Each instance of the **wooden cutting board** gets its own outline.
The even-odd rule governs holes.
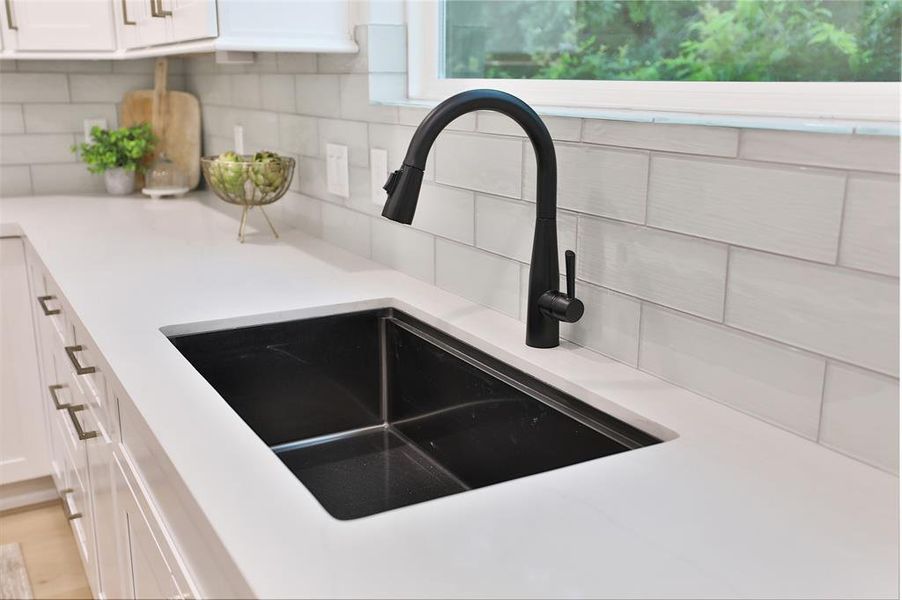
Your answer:
[[[201,135],[200,106],[196,97],[186,92],[167,90],[168,62],[166,58],[160,58],[156,60],[153,90],[136,90],[125,94],[120,110],[120,126],[130,126],[145,122],[150,122],[157,141],[154,155],[146,160],[149,167],[161,153],[165,153],[167,158],[183,169],[187,176],[188,185],[192,190],[199,184],[200,177]]]

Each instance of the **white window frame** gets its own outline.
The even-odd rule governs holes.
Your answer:
[[[445,79],[439,77],[443,37],[441,33],[444,3],[440,0],[407,0],[408,67],[408,92],[410,100],[430,102],[440,101],[456,93],[470,89],[493,88],[509,92],[536,106],[572,109],[609,109],[651,112],[681,112],[728,115],[892,121],[899,120],[900,84],[892,82],[694,82],[467,79]]]

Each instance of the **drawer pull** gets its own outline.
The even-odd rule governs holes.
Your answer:
[[[94,438],[98,436],[98,431],[85,431],[82,426],[76,414],[76,413],[85,409],[85,405],[78,405],[76,406],[71,406],[67,408],[71,420],[78,436],[79,440],[85,440]]]
[[[74,489],[70,488],[65,489],[61,490],[61,495],[62,499],[63,509],[66,519],[71,521],[82,517],[82,513],[78,512],[72,512],[69,508],[69,503],[67,499],[68,496],[74,493]]]
[[[129,19],[128,15],[127,6],[127,0],[122,0],[121,3],[122,12],[123,20],[124,25],[136,25],[136,22]]]
[[[64,348],[69,359],[76,371],[76,374],[80,375],[89,374],[96,372],[96,368],[93,366],[82,366],[78,360],[76,353],[84,350],[83,345],[77,345],[73,346],[67,346]]]
[[[47,301],[56,299],[56,296],[52,295],[37,296],[37,300],[40,305],[44,315],[48,316],[53,315],[60,314],[61,310],[59,308],[55,309],[51,309],[46,305]]]
[[[18,30],[18,26],[14,21],[13,12],[11,4],[11,0],[5,0],[5,6],[8,25],[9,30]]]
[[[54,407],[58,410],[69,409],[72,405],[67,403],[63,403],[59,401],[58,395],[58,391],[67,387],[65,384],[55,384],[49,386],[49,391]]]

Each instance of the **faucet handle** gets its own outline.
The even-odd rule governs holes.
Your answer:
[[[565,253],[566,285],[567,289],[566,293],[550,290],[541,295],[538,300],[539,310],[545,315],[560,321],[571,323],[578,321],[584,313],[584,306],[581,300],[575,297],[575,281],[576,277],[575,262],[575,253],[568,249]]]
[[[566,250],[565,254],[566,289],[567,299],[575,299],[575,281],[576,277],[575,258],[576,260],[575,252],[571,250]]]

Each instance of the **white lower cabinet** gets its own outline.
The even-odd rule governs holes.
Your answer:
[[[0,237],[0,349],[0,469],[0,485],[42,477],[50,473],[43,413],[41,405],[42,396],[38,371],[38,359],[30,315],[30,294],[24,242],[20,237]]]
[[[94,597],[107,599],[132,598],[190,598],[195,588],[178,555],[150,493],[143,485],[138,471],[128,457],[128,449],[121,444],[118,399],[110,390],[111,375],[101,365],[100,355],[34,252],[27,251],[32,314],[40,375],[39,413],[38,422],[47,433],[44,456],[49,455],[50,470],[72,529]]]
[[[127,533],[121,518],[122,511],[119,505],[119,495],[125,503],[128,490],[120,490],[116,462],[114,454],[115,444],[108,433],[99,422],[94,427],[98,435],[85,441],[90,476],[94,517],[94,526],[99,576],[99,588],[105,598],[125,598],[132,597],[128,567],[130,563],[127,554]]]
[[[129,478],[118,460],[114,458],[115,466],[114,474],[117,489],[121,498],[119,516],[127,534],[128,545],[127,549],[132,571],[132,587],[125,597],[144,599],[164,599],[183,598],[160,545],[148,519],[138,500],[138,495],[129,483]]]

